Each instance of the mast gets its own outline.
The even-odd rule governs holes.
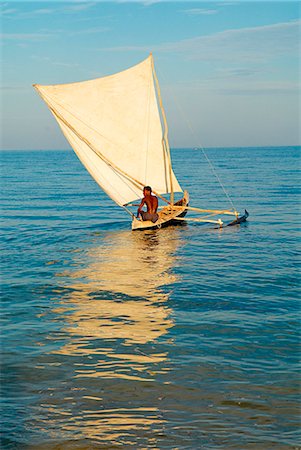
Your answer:
[[[151,52],[150,54],[152,66],[152,69],[156,85],[159,102],[163,120],[164,124],[164,132],[162,140],[163,149],[167,155],[168,159],[169,168],[170,190],[170,202],[173,206],[174,202],[174,193],[172,177],[172,166],[170,150],[168,138],[168,126],[162,100],[160,88],[157,76],[155,71],[153,57]]]

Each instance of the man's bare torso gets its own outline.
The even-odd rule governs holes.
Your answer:
[[[144,196],[139,206],[137,213],[137,217],[141,216],[142,220],[152,220],[150,221],[155,222],[157,221],[159,217],[157,213],[158,205],[158,201],[157,197],[151,194],[151,189],[144,188]],[[147,212],[144,212],[142,209],[145,204],[147,207]]]
[[[152,214],[157,212],[158,205],[158,201],[157,197],[156,197],[152,195],[148,195],[143,198],[145,205],[146,203],[147,208],[147,212],[152,213]]]

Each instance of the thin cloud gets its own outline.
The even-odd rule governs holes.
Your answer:
[[[50,8],[38,8],[27,11],[22,10],[22,4],[19,3],[19,8],[0,9],[0,14],[8,18],[12,17],[15,19],[33,19],[48,15],[59,14],[74,14],[83,12],[88,10],[94,7],[98,3],[94,2],[72,2],[68,3],[60,4],[60,2],[53,2]]]
[[[150,45],[148,46],[118,46],[112,47],[98,48],[97,51],[106,52],[132,52],[146,52],[155,51],[160,52],[162,47]]]
[[[241,67],[227,68],[219,69],[216,75],[218,79],[219,78],[227,79],[228,78],[232,79],[237,78],[248,78],[256,76],[265,72],[261,66],[259,70],[259,68],[249,67]]]
[[[79,67],[79,64],[77,63],[69,63],[56,61],[52,61],[51,64],[55,66],[59,66],[69,68],[74,68]]]
[[[67,5],[63,7],[63,11],[68,12],[79,12],[87,10],[93,7],[98,3],[94,2],[87,2],[79,3],[75,2],[70,5],[67,6]]]
[[[4,16],[13,14],[17,12],[17,9],[13,8],[9,8],[7,9],[1,9],[0,11],[0,15]]]
[[[76,30],[69,33],[68,34],[68,35],[73,36],[78,35],[93,34],[102,33],[110,31],[110,28],[108,27],[96,27],[92,28],[89,28],[80,30]]]
[[[250,95],[254,96],[259,95],[280,95],[278,94],[287,95],[297,95],[300,90],[300,84],[297,83],[281,81],[277,82],[272,82],[258,82],[244,86],[232,86],[224,87],[218,90],[218,92],[224,95],[248,96]]]
[[[54,29],[48,30],[41,30],[40,32],[32,33],[4,33],[0,34],[0,38],[3,42],[8,41],[12,41],[33,42],[41,40],[57,39],[61,35],[68,36],[72,36],[93,34],[102,33],[106,32],[110,30],[108,27],[93,27],[95,28],[90,28],[79,30],[70,31],[66,32],[66,31],[62,29],[52,30]]]
[[[148,7],[158,3],[162,3],[164,1],[160,0],[132,0],[132,4],[133,3],[141,4],[143,6]],[[129,3],[129,0],[115,0],[115,3],[120,4],[124,4]],[[170,0],[166,0],[168,1]]]
[[[219,6],[237,6],[238,4],[237,0],[236,2],[230,2],[224,1],[220,3]],[[258,0],[260,1],[262,0]]]
[[[22,92],[27,92],[31,89],[26,85],[2,85],[4,86],[0,86],[0,91],[7,92],[15,92],[15,91],[19,92],[24,91]]]
[[[48,66],[52,65],[55,66],[59,66],[68,68],[72,68],[79,67],[79,63],[62,61],[55,60],[47,56],[33,55],[31,55],[31,59],[38,62],[38,63],[47,64]]]
[[[38,8],[40,9],[35,9],[31,11],[23,11],[19,9],[11,9],[2,11],[1,14],[5,14],[6,19],[7,18],[20,19],[29,19],[38,18],[43,15],[46,16],[46,15],[50,15],[56,12],[56,9],[50,8]]]
[[[196,8],[194,8],[181,11],[188,15],[210,15],[218,13],[218,10],[214,9]]]
[[[35,10],[34,9],[33,14],[38,15],[45,15],[52,14],[54,11],[54,9],[46,8],[43,8],[39,9]]]
[[[45,39],[47,39],[53,35],[46,33],[3,33],[0,35],[0,39],[4,41],[6,40],[15,41],[37,41]]]
[[[158,45],[138,46],[125,46],[101,49],[105,51],[147,51],[152,50],[159,53],[171,52],[184,54],[187,59],[236,63],[265,63],[269,60],[282,56],[296,54],[300,46],[299,36],[301,20],[294,21],[262,26],[227,30],[210,35],[200,36],[175,42],[165,43]]]
[[[239,75],[232,77],[211,77],[193,80],[188,84],[184,82],[178,82],[173,85],[173,89],[187,93],[185,94],[190,96],[192,92],[196,95],[200,94],[202,96],[210,91],[216,94],[241,96],[248,95],[270,95],[274,94],[293,95],[298,96],[301,87],[299,82],[283,80],[262,80],[254,71],[253,77],[250,72],[250,78],[246,79],[244,75],[241,78]],[[258,75],[261,75],[259,71]]]
[[[192,59],[208,60],[229,61],[237,60],[244,61],[265,61],[276,56],[283,55],[298,50],[298,34],[301,20],[283,23],[249,28],[225,30],[212,35],[202,36],[173,43],[162,44],[157,50],[164,51],[172,51],[184,53]]]
[[[52,59],[48,56],[43,56],[31,55],[31,57],[30,58],[39,62],[50,62],[51,60]]]

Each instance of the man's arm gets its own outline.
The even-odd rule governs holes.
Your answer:
[[[140,213],[142,209],[144,204],[145,204],[145,198],[143,198],[138,208],[137,213],[137,218],[138,218]]]

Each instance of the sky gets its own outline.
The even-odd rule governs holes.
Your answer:
[[[32,84],[58,84],[86,80],[109,75],[128,68],[140,62],[152,51],[169,126],[169,139],[171,147],[233,147],[301,145],[300,122],[300,1],[220,1],[216,2],[147,0],[130,2],[120,1],[86,1],[52,2],[5,1],[1,3],[1,118],[1,149],[66,149],[70,147],[46,106],[33,88]]]

